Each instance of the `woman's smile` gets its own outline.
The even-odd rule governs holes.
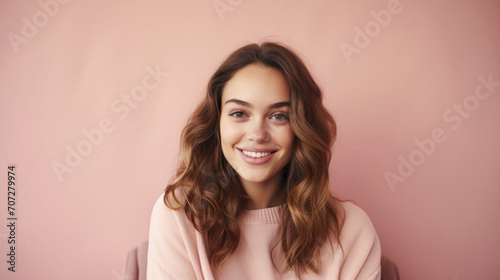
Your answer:
[[[269,162],[276,151],[277,150],[256,149],[244,149],[236,148],[240,153],[242,158],[248,163],[257,165],[262,164]]]

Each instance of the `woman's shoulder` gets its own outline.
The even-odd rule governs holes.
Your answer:
[[[377,237],[375,229],[369,217],[365,211],[360,207],[350,201],[343,201],[338,204],[343,208],[344,212],[344,221],[341,233],[341,239],[346,240],[352,240],[362,236],[365,238],[372,236],[375,240]]]
[[[151,222],[154,223],[160,223],[162,224],[175,222],[174,215],[174,210],[170,208],[165,204],[164,198],[164,194],[163,192],[156,200],[153,206],[152,212],[151,215]]]
[[[155,240],[161,243],[166,242],[178,243],[182,240],[189,239],[194,239],[196,230],[185,212],[184,207],[175,208],[171,208],[165,204],[163,193],[156,201],[153,207],[150,220],[150,241]]]
[[[167,196],[167,201],[169,202],[170,208],[166,203],[165,197],[165,193],[162,193],[156,200],[153,206],[151,216],[151,222],[156,224],[160,224],[163,226],[170,224],[178,224],[180,219],[181,220],[187,219],[184,209],[182,206],[181,202],[177,202],[170,197]]]
[[[345,222],[348,223],[352,223],[361,225],[363,224],[367,224],[372,225],[371,221],[369,217],[365,211],[362,208],[351,201],[342,201],[338,204],[344,209],[345,217]]]

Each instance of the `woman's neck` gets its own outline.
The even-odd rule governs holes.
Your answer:
[[[248,196],[248,199],[244,207],[246,210],[262,209],[277,206],[282,204],[284,200],[283,180],[281,174],[276,174],[278,175],[265,182],[254,182],[242,181],[243,188]]]

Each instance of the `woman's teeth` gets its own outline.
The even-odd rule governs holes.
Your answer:
[[[244,151],[243,149],[243,153],[248,156],[255,158],[265,157],[270,155],[272,153],[270,152],[256,152]]]

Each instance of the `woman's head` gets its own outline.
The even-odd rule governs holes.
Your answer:
[[[340,226],[334,212],[336,207],[329,204],[328,168],[331,154],[330,149],[336,134],[335,122],[323,105],[321,92],[308,70],[298,56],[285,46],[273,43],[246,45],[233,52],[218,68],[209,81],[206,97],[191,116],[183,132],[181,141],[183,162],[178,171],[176,181],[167,187],[165,200],[168,206],[168,194],[178,188],[185,190],[184,196],[186,201],[183,205],[186,213],[198,230],[207,233],[210,258],[214,266],[219,267],[235,251],[239,241],[239,231],[236,221],[247,196],[241,182],[281,179],[282,202],[286,205],[283,214],[282,246],[289,266],[315,269],[319,260],[319,248],[328,237],[329,218],[335,219],[332,228],[337,238]],[[249,172],[239,168],[242,163],[262,163],[269,159],[274,162],[272,169],[261,168],[266,164],[259,165]],[[252,122],[242,130],[239,117],[254,113],[261,122]],[[244,85],[249,79],[253,81],[252,87]],[[257,152],[248,156],[244,162],[247,152]],[[249,108],[254,111],[245,112]]]
[[[288,88],[290,96],[289,112],[290,124],[297,141],[293,155],[297,156],[304,151],[300,151],[307,142],[323,152],[316,155],[315,161],[327,168],[321,168],[322,172],[327,171],[330,157],[330,148],[333,143],[336,133],[336,127],[332,117],[322,104],[322,93],[302,61],[297,55],[288,48],[280,44],[267,42],[261,45],[253,44],[244,46],[233,52],[214,73],[208,84],[207,95],[202,105],[208,110],[202,113],[209,115],[205,120],[210,123],[212,135],[218,140],[213,144],[217,144],[218,158],[222,159],[222,148],[220,144],[220,124],[223,92],[226,86],[236,73],[250,65],[255,65],[276,70],[281,74]]]
[[[283,170],[290,160],[293,150],[294,135],[289,122],[290,92],[284,76],[276,69],[253,63],[246,66],[237,71],[225,85],[223,91],[221,99],[220,130],[220,140],[224,158],[237,173],[248,197],[246,208],[264,208],[281,204],[283,200],[280,194],[283,183]]]

